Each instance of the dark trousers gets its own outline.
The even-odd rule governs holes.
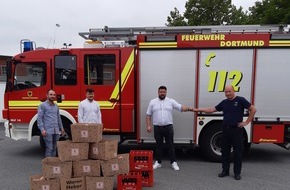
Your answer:
[[[242,154],[243,134],[243,129],[236,126],[223,126],[222,148],[222,165],[223,171],[228,172],[229,172],[230,167],[231,147],[233,147],[234,161],[234,174],[239,174],[241,173],[242,163]]]
[[[160,164],[162,160],[163,150],[163,142],[165,138],[165,141],[167,146],[170,159],[171,164],[172,163],[176,161],[175,155],[174,140],[173,141],[174,134],[173,125],[167,125],[165,126],[154,126],[154,135],[156,142],[156,159]]]

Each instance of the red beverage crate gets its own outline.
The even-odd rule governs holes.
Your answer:
[[[153,187],[153,183],[154,183],[153,179],[154,179],[153,175],[153,171],[142,171],[140,172],[141,174],[141,183],[143,187]]]
[[[129,161],[130,167],[130,171],[153,171],[153,151],[149,150],[131,150],[129,155],[130,159],[130,163]]]
[[[140,190],[142,189],[141,178],[141,173],[139,172],[130,172],[127,174],[119,174],[118,177],[117,186],[117,190]]]

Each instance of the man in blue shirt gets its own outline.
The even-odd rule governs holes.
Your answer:
[[[241,179],[240,172],[241,174],[242,160],[243,133],[243,128],[250,123],[253,119],[256,112],[256,108],[247,101],[244,97],[236,96],[233,86],[229,85],[225,87],[225,93],[226,99],[220,102],[217,106],[209,108],[194,108],[193,111],[198,112],[203,112],[212,113],[218,111],[223,111],[223,124],[222,131],[223,129],[222,146],[221,145],[222,153],[222,172],[217,176],[224,177],[229,175],[230,163],[230,159],[231,147],[233,147],[234,159],[234,177],[237,181]],[[250,112],[248,118],[243,122],[244,109],[248,109]]]
[[[56,155],[56,143],[59,138],[59,136],[60,130],[63,135],[65,132],[62,123],[59,111],[59,108],[54,102],[56,96],[55,91],[51,90],[50,89],[47,93],[47,100],[39,105],[38,109],[37,122],[39,130],[40,130],[44,140],[46,148],[45,153],[45,157],[55,157]]]

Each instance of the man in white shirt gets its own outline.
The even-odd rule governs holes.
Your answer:
[[[86,99],[80,102],[79,106],[78,107],[78,122],[81,123],[93,123],[102,124],[102,117],[99,104],[94,99],[94,90],[90,88],[89,87],[86,91]]]
[[[153,166],[153,170],[161,167],[161,163],[163,151],[163,140],[164,138],[168,147],[168,152],[170,157],[170,161],[171,165],[174,170],[180,170],[176,162],[175,154],[174,141],[174,137],[173,122],[172,113],[173,109],[183,112],[187,111],[191,111],[194,109],[187,106],[180,104],[173,99],[166,97],[167,89],[165,86],[160,86],[158,89],[158,97],[150,101],[146,114],[147,131],[150,133],[152,132],[152,121],[153,123],[154,133],[154,137],[156,141],[156,161]]]

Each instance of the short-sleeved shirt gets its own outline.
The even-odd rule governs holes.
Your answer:
[[[167,97],[163,100],[156,98],[150,101],[146,114],[153,117],[152,118],[153,125],[162,126],[166,125],[173,124],[173,120],[172,113],[173,109],[175,109],[179,111],[181,111],[182,105],[177,102],[174,99],[168,98]]]
[[[229,125],[233,126],[243,121],[243,119],[244,109],[248,109],[251,105],[244,97],[237,96],[232,100],[226,99],[222,101],[216,106],[215,107],[217,111],[223,111],[223,125]]]

